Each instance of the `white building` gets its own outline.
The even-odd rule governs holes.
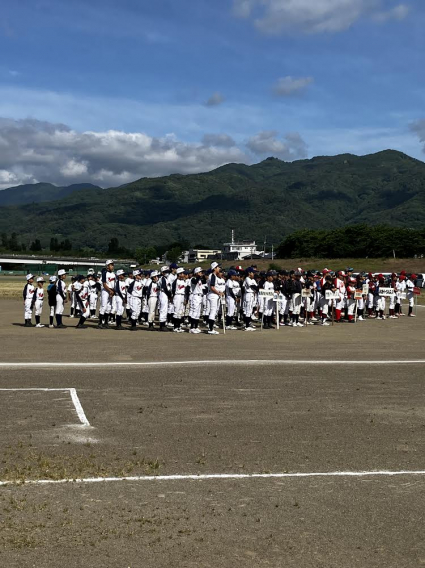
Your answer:
[[[232,237],[231,242],[223,244],[223,259],[230,260],[242,260],[247,259],[253,257],[263,256],[263,251],[257,250],[257,246],[255,241],[250,241],[246,240],[242,241],[234,241],[234,231],[232,231]]]
[[[189,253],[189,257],[188,259],[189,263],[195,263],[200,262],[211,259],[220,258],[222,251],[218,249],[207,249],[203,250],[199,249],[190,249]]]

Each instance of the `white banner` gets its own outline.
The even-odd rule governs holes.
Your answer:
[[[311,296],[311,289],[302,289],[302,294],[301,294],[303,298],[310,298]]]
[[[270,297],[274,298],[275,293],[274,290],[268,290],[260,289],[259,292],[259,296],[262,297]]]
[[[362,292],[365,296],[366,295],[369,293],[369,286],[370,285],[366,284],[365,285],[364,284],[362,288]]]
[[[393,296],[395,294],[395,290],[393,288],[387,287],[379,287],[379,294],[380,296],[389,297]]]
[[[325,299],[328,300],[338,300],[339,302],[340,297],[338,292],[335,292],[335,293],[330,290],[326,290],[325,293]]]

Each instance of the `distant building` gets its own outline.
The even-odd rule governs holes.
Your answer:
[[[210,259],[221,258],[222,251],[219,249],[189,249],[188,263],[193,263],[202,262]]]
[[[242,241],[234,241],[234,231],[232,231],[232,235],[231,242],[223,244],[223,259],[230,260],[242,260],[250,258],[262,258],[264,255],[263,251],[257,250],[257,246],[255,241],[244,240]]]

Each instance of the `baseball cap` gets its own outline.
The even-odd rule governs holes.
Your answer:
[[[114,264],[114,261],[112,259],[108,259],[105,263],[105,266],[108,266],[110,264]]]
[[[58,276],[61,276],[67,274],[67,273],[64,269],[60,269],[58,272]]]
[[[140,270],[137,269],[133,271],[133,276],[136,276],[141,274]]]
[[[177,268],[176,273],[176,274],[180,274],[185,272],[185,270],[182,266],[181,268]],[[171,267],[173,266],[172,264]]]
[[[193,274],[198,274],[198,273],[203,271],[204,270],[200,267],[198,267],[194,269]]]
[[[123,275],[124,274],[124,270],[123,269],[119,269],[116,273],[117,276]]]
[[[34,278],[34,275],[30,273],[30,274],[27,275],[26,278],[27,281]]]
[[[168,266],[165,266],[161,267],[161,273],[166,272],[170,270]]]
[[[412,279],[416,279],[417,277],[417,275],[415,274],[411,274],[410,278]]]
[[[37,282],[45,282],[44,278],[42,277],[38,277],[37,280]]]
[[[230,277],[232,276],[236,276],[237,274],[236,270],[232,269],[231,268],[228,272],[228,276]]]
[[[169,268],[172,269],[177,269],[179,268],[177,263],[172,263]]]
[[[158,271],[155,271],[154,269],[150,275],[151,278],[155,277],[159,275]]]
[[[56,282],[57,278],[57,277],[53,275],[49,277],[49,281],[52,282]]]
[[[214,262],[212,262],[211,265],[211,269],[213,270],[221,265],[218,264],[220,263]]]

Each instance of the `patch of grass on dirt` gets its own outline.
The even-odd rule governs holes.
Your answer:
[[[49,454],[40,451],[19,441],[16,446],[7,446],[3,452],[0,467],[0,480],[5,481],[11,481],[19,483],[29,480],[46,479],[59,480],[64,479],[73,480],[85,477],[119,477],[135,475],[152,475],[158,473],[164,463],[157,459],[153,460],[145,457],[138,457],[134,451],[130,450],[126,453],[113,453],[108,457],[99,449],[91,447],[79,448],[79,453],[69,455],[61,452]]]

